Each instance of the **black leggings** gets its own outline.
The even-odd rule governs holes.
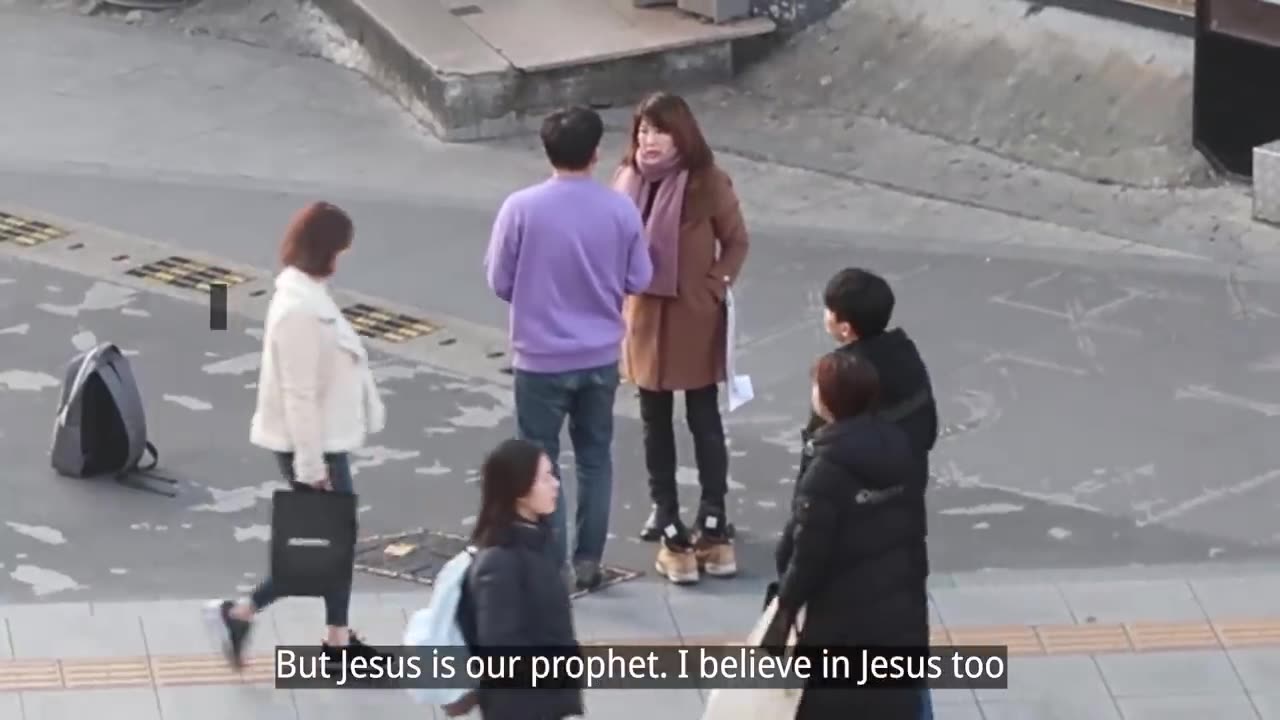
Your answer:
[[[686,421],[692,435],[701,493],[699,518],[711,515],[724,520],[728,473],[728,453],[718,402],[718,386],[711,386],[685,391]],[[640,389],[640,400],[646,465],[649,477],[650,496],[661,517],[659,526],[675,520],[680,512],[676,479],[677,463],[673,416],[674,410],[674,393],[670,391],[652,391]]]

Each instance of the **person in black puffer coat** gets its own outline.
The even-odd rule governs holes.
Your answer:
[[[929,646],[926,543],[923,506],[922,460],[904,430],[874,414],[879,385],[876,369],[857,354],[835,351],[820,358],[814,370],[813,406],[825,423],[813,434],[813,455],[796,487],[791,514],[776,552],[778,609],[762,645],[780,648],[802,607],[806,616],[797,633],[801,647],[905,647],[919,650]],[[900,689],[868,688],[805,688],[796,720],[917,720],[922,709],[922,685]]]
[[[473,655],[527,652],[579,655],[580,650],[572,618],[571,602],[559,568],[545,548],[553,540],[547,518],[554,512],[559,485],[547,456],[535,445],[521,440],[507,440],[491,453],[482,467],[481,507],[472,537],[477,552],[463,584],[458,613],[459,625]],[[503,682],[484,679],[471,700],[477,703],[485,720],[559,720],[584,714],[581,686],[570,682],[554,688],[514,688]],[[528,658],[521,661],[528,669]]]

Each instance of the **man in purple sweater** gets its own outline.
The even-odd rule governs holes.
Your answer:
[[[633,201],[592,178],[604,129],[600,116],[587,108],[572,108],[549,115],[541,127],[541,141],[554,173],[549,179],[508,196],[497,214],[485,263],[488,284],[496,295],[509,304],[518,434],[545,449],[559,477],[559,439],[566,417],[575,455],[577,482],[576,541],[569,567],[565,501],[560,493],[552,522],[555,533],[554,551],[568,582],[580,589],[594,589],[602,580],[600,568],[608,530],[612,490],[613,407],[619,382],[620,347],[624,332],[623,297],[645,291],[652,279],[653,268],[641,217]]]

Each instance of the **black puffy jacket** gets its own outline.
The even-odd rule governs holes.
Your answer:
[[[930,376],[917,346],[904,330],[897,328],[880,334],[858,340],[838,348],[838,352],[851,353],[869,362],[876,370],[880,380],[880,395],[877,413],[898,425],[906,433],[916,451],[926,456],[934,447],[939,436],[939,418]],[[801,434],[807,442],[824,423],[822,419],[811,412],[809,422]],[[801,474],[808,459],[807,453],[802,459]]]
[[[484,655],[487,648],[500,652],[526,648],[575,654],[580,650],[572,618],[571,602],[559,569],[545,548],[552,538],[546,524],[534,524],[521,521],[500,532],[496,543],[478,550],[462,587],[458,616],[459,624],[473,655]],[[483,680],[477,693],[483,720],[555,720],[584,714],[581,687],[525,689],[497,688]]]
[[[779,605],[794,612],[804,607],[805,619],[798,636],[801,646],[890,646],[923,648],[928,646],[927,551],[922,475],[924,461],[899,426],[878,417],[865,415],[822,426],[813,437],[813,458],[795,488],[791,514],[776,552]],[[919,710],[919,692],[858,689],[848,690],[817,689],[805,693],[798,716],[799,720],[832,719],[914,720]]]

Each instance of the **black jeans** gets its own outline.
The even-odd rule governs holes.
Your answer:
[[[353,482],[348,455],[344,453],[325,454],[324,458],[333,492],[353,493]],[[326,625],[333,627],[348,627],[351,588],[347,587],[324,598],[325,605]],[[315,488],[295,481],[293,469],[293,453],[276,453],[276,457],[281,473],[295,492],[318,492]],[[261,582],[251,595],[251,601],[256,611],[260,611],[278,599],[272,579],[268,577]]]
[[[725,503],[728,487],[728,453],[718,402],[718,386],[710,386],[685,392],[686,420],[693,439],[701,496],[697,524],[700,528],[708,517],[714,517],[718,521],[715,527],[723,529],[725,525]],[[646,465],[649,477],[650,496],[658,511],[657,524],[659,528],[679,519],[679,504],[676,476],[677,464],[673,417],[674,409],[674,393],[670,391],[652,391],[640,389],[640,401]]]

